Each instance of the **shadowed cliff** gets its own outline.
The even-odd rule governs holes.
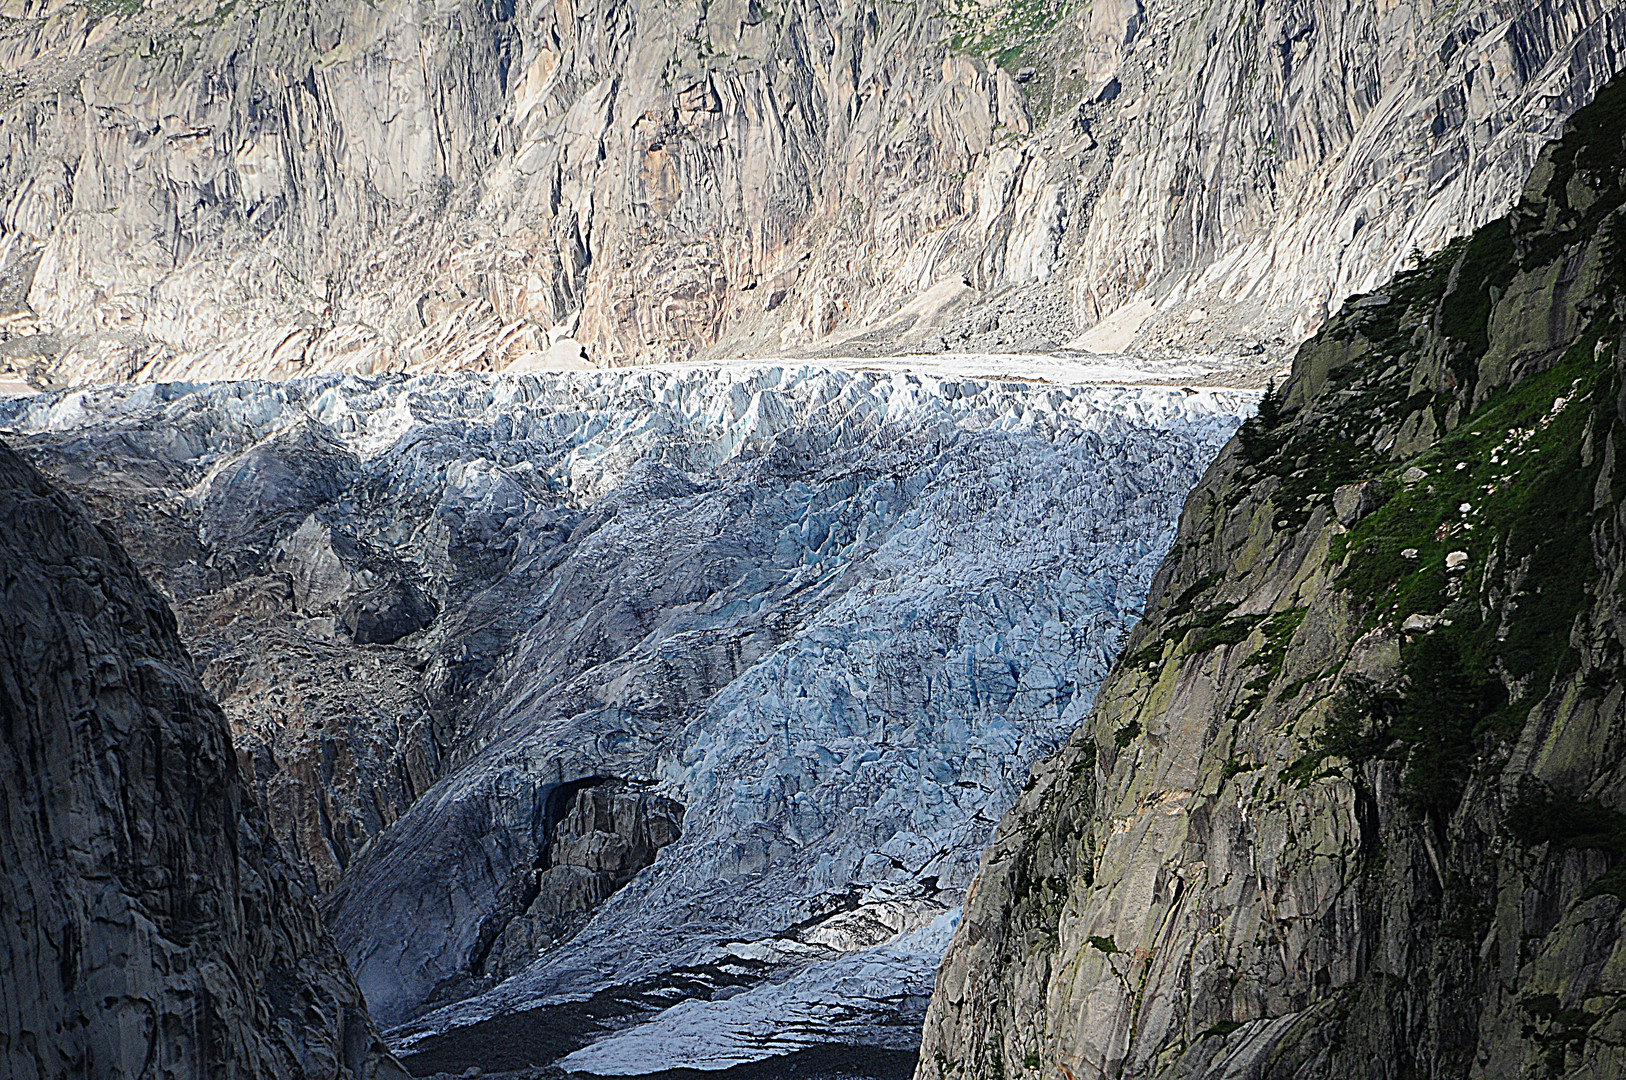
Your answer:
[[[7,448],[0,446],[0,868],[0,1073],[21,1080],[67,1076],[197,1078],[388,1078],[406,1075],[384,1049],[346,965],[328,937],[297,869],[280,854],[239,775],[223,715],[199,686],[167,604],[148,586],[119,546]]]

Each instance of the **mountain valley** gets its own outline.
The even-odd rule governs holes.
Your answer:
[[[1621,441],[1626,438],[1626,6],[1618,0],[1213,0],[673,0],[376,0],[0,0],[0,924],[0,1072],[8,1076],[820,1080],[1591,1080],[1626,1076],[1626,701]]]
[[[934,969],[980,848],[1036,758],[1053,750],[1083,716],[1164,550],[1184,493],[1257,396],[1248,392],[1052,385],[751,366],[554,375],[383,377],[74,391],[0,404],[13,443],[104,516],[169,596],[279,841],[304,861],[371,1010],[409,1065],[463,1027],[600,994],[633,1016],[689,1000],[688,1044],[634,1028],[581,1053],[593,1072],[712,1066],[835,1042],[911,1052]],[[759,1013],[810,1012],[798,1029],[761,1040]],[[490,1068],[489,1047],[454,1063]]]

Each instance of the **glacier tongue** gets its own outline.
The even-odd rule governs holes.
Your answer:
[[[297,597],[337,597],[324,615],[305,600],[281,601],[270,637],[236,640],[237,655],[287,640],[387,660],[455,716],[421,760],[427,788],[391,814],[354,813],[359,840],[330,866],[329,923],[399,1052],[442,1064],[491,1064],[480,1035],[505,1016],[615,997],[618,1015],[529,1054],[535,1065],[572,1050],[567,1067],[608,1074],[720,1067],[827,1043],[911,1049],[948,927],[991,830],[1028,773],[1082,718],[1168,544],[1184,495],[1257,396],[1247,392],[998,381],[955,375],[766,365],[517,375],[359,378],[90,390],[0,404],[0,420],[50,467],[50,455],[122,456],[130,473],[161,467],[176,517],[196,514],[204,548],[230,534],[246,552],[206,550],[205,569],[172,566],[161,575],[177,604],[226,594],[212,574],[289,574]],[[360,765],[344,793],[294,792],[331,815],[344,799],[379,801]],[[263,705],[226,698],[240,736]],[[392,733],[370,752],[385,762],[411,739]],[[285,760],[284,729],[262,737]],[[360,566],[347,536],[372,552]]]
[[[929,924],[877,946],[857,950],[799,968],[787,978],[713,1000],[687,999],[665,1010],[648,1023],[605,1037],[558,1062],[567,1071],[603,1076],[637,1076],[659,1068],[724,1069],[838,1041],[883,1048],[913,1050],[919,1042],[918,1023],[908,1023],[930,994],[938,964],[960,919],[958,908],[941,914]],[[878,1020],[895,1017],[897,1022],[882,1024]]]

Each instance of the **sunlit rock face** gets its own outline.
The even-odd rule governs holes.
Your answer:
[[[576,1067],[608,1072],[733,1062],[832,1043],[911,1051],[935,968],[982,845],[1028,773],[1082,718],[1168,544],[1184,493],[1254,400],[1247,392],[1078,386],[809,367],[740,367],[520,376],[330,377],[280,384],[169,385],[49,395],[0,405],[16,443],[99,510],[165,587],[233,725],[239,752],[277,832],[310,862],[333,930],[376,1014],[419,1067],[493,1067],[499,1042],[533,1065],[579,1051]],[[767,1040],[760,1027],[784,1007],[803,1018]],[[489,1037],[522,1014],[529,1043]]]
[[[916,1080],[1059,1076],[1165,1080],[1612,1077],[1626,1075],[1622,973],[1626,965],[1626,632],[1626,486],[1617,453],[1626,442],[1626,264],[1617,241],[1626,227],[1626,75],[1614,80],[1543,153],[1516,208],[1377,292],[1356,299],[1298,353],[1290,380],[1222,452],[1190,497],[1145,611],[1083,725],[1045,762],[993,835],[937,981],[921,1045]]]
[[[1171,347],[1223,354],[1239,378],[1262,378],[1344,298],[1504,211],[1545,139],[1613,73],[1626,42],[1626,14],[1611,0],[1429,2],[1197,0],[945,0],[926,4],[475,0],[435,3],[2,0],[0,33],[0,365],[54,387],[115,380],[285,377],[322,371],[499,370],[516,365],[632,362],[814,350],[843,354]]]

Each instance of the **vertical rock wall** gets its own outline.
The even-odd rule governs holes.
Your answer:
[[[498,369],[542,363],[616,363],[808,349],[847,352],[1118,349],[1129,343],[1223,353],[1237,377],[1257,379],[1343,299],[1505,210],[1541,143],[1620,66],[1626,15],[1610,0],[1441,4],[1008,0],[901,5],[813,0],[664,4],[498,0],[367,5],[173,0],[113,6],[64,0],[5,0],[0,21],[0,361],[54,384],[393,369]]]
[[[299,870],[283,858],[239,777],[225,721],[196,680],[166,603],[145,583],[117,544],[8,449],[0,448],[0,847],[0,1073],[21,1080],[69,1076],[194,1078],[386,1078],[406,1075],[384,1049],[347,967],[325,931]]]
[[[1621,632],[1623,379],[1626,79],[1616,79],[1544,154],[1516,210],[1350,306],[1301,350],[1283,395],[1267,399],[1191,494],[1147,612],[1103,686],[1092,716],[1033,778],[986,853],[938,981],[925,1030],[918,1080],[976,1077],[1327,1078],[1617,1076],[1626,1070],[1626,882],[1626,649]]]

